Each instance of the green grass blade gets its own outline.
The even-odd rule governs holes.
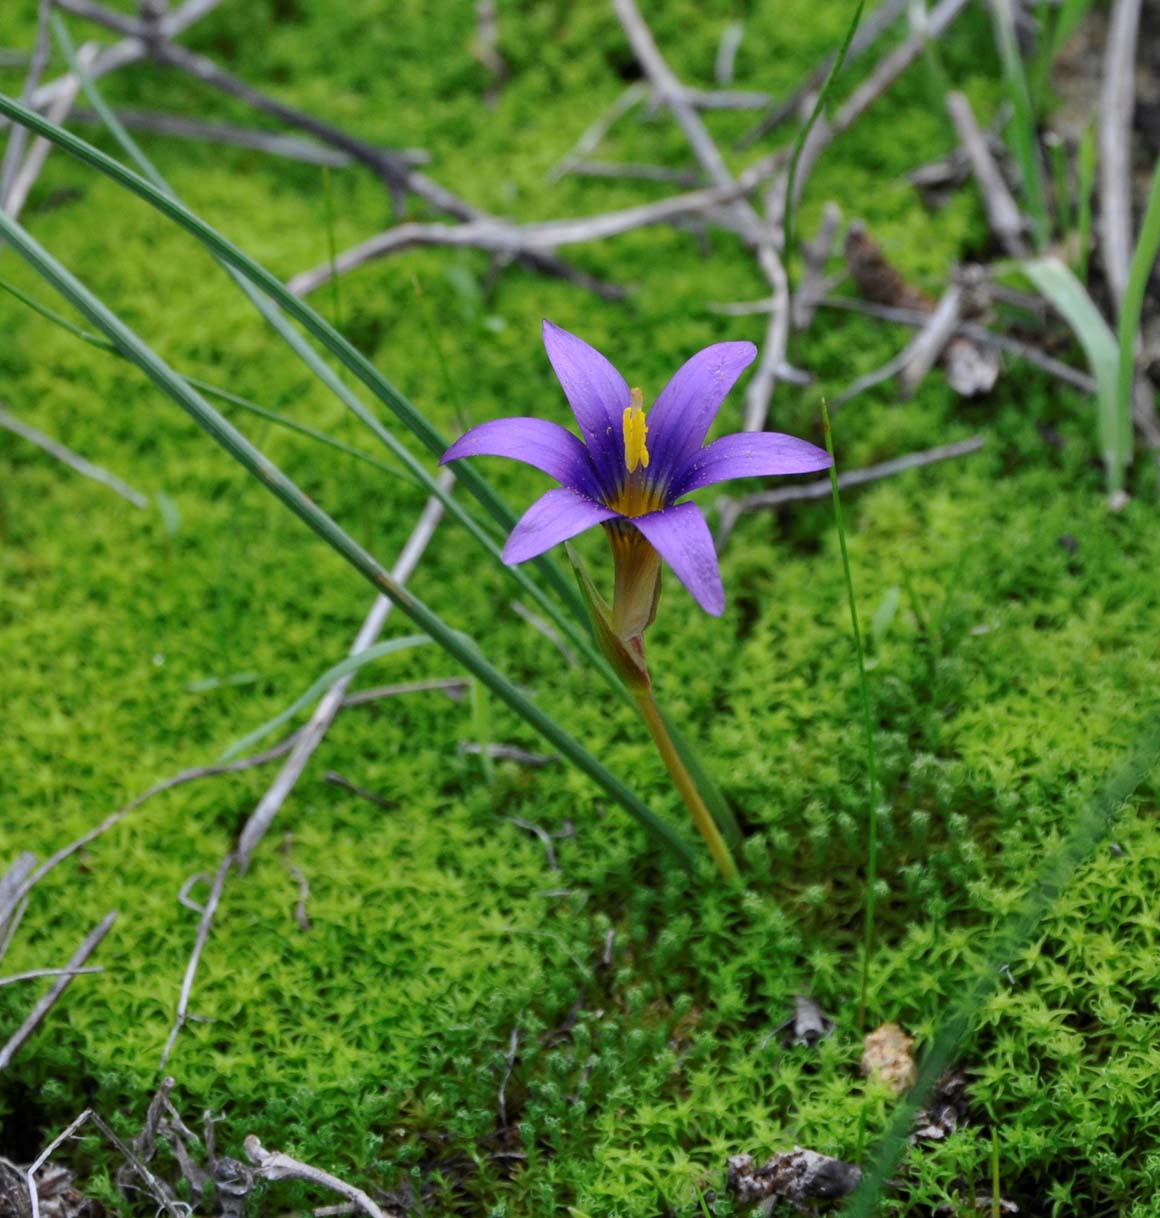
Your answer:
[[[842,1218],[869,1218],[878,1212],[882,1193],[908,1143],[918,1110],[927,1102],[938,1079],[955,1059],[974,1018],[998,985],[1004,968],[1026,951],[1042,922],[1081,865],[1110,834],[1123,807],[1136,789],[1160,765],[1160,719],[1154,716],[1145,723],[1128,758],[1105,781],[1100,790],[1078,814],[1060,846],[1041,863],[1019,907],[1000,924],[993,935],[980,967],[960,986],[959,995],[938,1024],[923,1057],[917,1080],[899,1103],[869,1162],[862,1184],[840,1211]]]
[[[1118,334],[1117,413],[1122,450],[1130,455],[1132,448],[1132,401],[1135,372],[1135,352],[1140,326],[1143,302],[1149,279],[1160,252],[1160,159],[1154,170],[1147,204],[1129,269],[1129,275],[1119,313]]]
[[[1102,458],[1107,471],[1109,493],[1122,489],[1125,466],[1130,462],[1132,439],[1130,425],[1125,432],[1120,423],[1117,390],[1119,353],[1115,337],[1083,285],[1063,262],[1054,256],[1025,262],[1023,268],[1038,290],[1066,320],[1083,348],[1097,386],[1099,440]]]
[[[472,641],[453,628],[393,578],[385,568],[164,361],[20,225],[0,211],[0,235],[84,317],[131,358],[159,389],[175,400],[229,454],[377,589],[391,599],[402,613],[460,663],[636,819],[658,845],[691,871],[696,866],[690,848],[612,773],[483,657]]]
[[[408,635],[373,644],[357,654],[348,656],[325,671],[308,688],[283,710],[227,747],[218,759],[221,764],[248,751],[257,743],[323,696],[336,682],[360,669],[367,664],[391,654],[432,642],[428,635]]]
[[[1038,152],[1035,117],[1026,76],[1017,41],[1012,0],[990,0],[996,41],[1000,57],[1007,94],[1013,109],[1013,144],[1021,175],[1024,200],[1030,214],[1036,250],[1044,250],[1050,238],[1051,227],[1046,201],[1046,194]]]
[[[832,461],[830,472],[834,509],[858,665],[860,694],[867,753],[869,789],[869,804],[866,887],[862,970],[860,988],[858,1023],[860,1029],[865,1028],[868,996],[869,962],[873,945],[876,899],[878,839],[877,830],[878,798],[877,759],[863,641],[858,617],[839,491],[831,425],[827,407],[823,398],[821,406],[826,447]]]
[[[183,374],[190,385],[211,396],[230,403],[286,429],[291,430],[372,466],[390,477],[402,480],[422,489],[422,484],[403,471],[393,467],[371,454],[337,439],[279,412],[199,378]],[[0,279],[0,289],[9,293],[47,320],[101,351],[123,359],[123,354],[110,342],[76,325],[67,318],[5,280]]]
[[[1080,281],[1086,284],[1092,240],[1092,202],[1097,165],[1097,139],[1095,123],[1093,119],[1086,127],[1080,139],[1078,151],[1078,179],[1076,272]]]
[[[447,493],[409,449],[394,436],[292,326],[275,304],[215,250],[215,255],[262,316],[320,380],[393,453],[414,480],[440,499],[449,516],[461,523],[490,556],[547,613],[578,649],[594,660],[597,653],[581,622],[563,615],[558,604],[523,569],[510,567],[503,563],[501,546],[456,498]],[[65,25],[58,15],[54,15],[54,33],[73,71],[77,73],[89,99],[109,129],[152,188],[168,201],[180,205],[178,197],[116,116],[77,59]],[[469,488],[476,471],[461,466],[455,473]],[[330,328],[321,316],[315,315],[320,325]],[[423,417],[408,403],[408,408],[417,417]]]
[[[220,261],[240,272],[245,278],[299,323],[395,414],[431,453],[440,457],[449,445],[444,436],[342,335],[312,308],[289,292],[278,278],[162,189],[98,149],[10,97],[0,93],[0,113],[41,135],[86,165],[90,166],[137,195],[199,240]],[[516,522],[513,513],[474,467],[465,463],[457,472],[458,480],[505,530]],[[314,370],[393,451],[402,446],[381,424],[320,360]],[[585,609],[556,563],[543,557],[535,561],[578,622],[585,622]],[[540,591],[524,587],[559,622],[558,611]],[[411,471],[431,482],[431,493],[439,494],[432,476],[420,467]],[[458,502],[451,498],[444,504],[449,513],[459,518]],[[414,458],[404,449],[395,453],[409,465]],[[295,347],[304,359],[308,349]]]
[[[787,175],[784,229],[784,260],[789,290],[792,294],[793,284],[791,266],[794,250],[793,243],[795,212],[795,183],[798,164],[807,139],[821,113],[844,62],[862,16],[865,0],[858,0],[857,6],[842,43],[809,115],[794,143]]]

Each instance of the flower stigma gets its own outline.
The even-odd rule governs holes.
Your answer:
[[[639,466],[647,469],[649,462],[649,454],[646,444],[647,428],[646,417],[643,408],[643,393],[639,387],[631,389],[631,405],[625,408],[623,415],[623,428],[625,463],[629,472],[634,472]]]

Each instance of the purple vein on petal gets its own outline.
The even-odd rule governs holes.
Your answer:
[[[725,599],[717,558],[709,528],[699,508],[693,503],[684,503],[633,519],[633,523],[661,555],[700,606],[710,615],[719,616],[724,612]]]
[[[545,319],[543,323],[543,339],[550,361],[574,413],[589,451],[591,461],[603,483],[613,487],[623,468],[623,413],[630,403],[630,388],[619,372],[600,352],[576,336]]]
[[[693,356],[678,370],[658,397],[649,412],[649,445],[652,461],[657,468],[657,476],[671,478],[701,446],[722,402],[744,370],[756,358],[757,348],[750,342],[724,342],[709,346]]]
[[[440,464],[466,457],[485,455],[505,457],[523,462],[550,475],[563,485],[573,487],[585,494],[595,495],[597,490],[595,476],[585,446],[575,435],[552,421],[531,417],[508,417],[489,421],[472,428],[456,441],[441,458]]]
[[[553,546],[569,539],[592,526],[617,516],[616,511],[568,488],[557,488],[547,492],[530,507],[516,524],[508,538],[503,551],[503,560],[509,564],[516,564],[541,555]]]
[[[764,432],[744,432],[721,437],[693,454],[682,471],[673,479],[672,494],[676,497],[700,488],[736,478],[798,474],[828,469],[832,463],[826,451],[809,442],[787,434]]]

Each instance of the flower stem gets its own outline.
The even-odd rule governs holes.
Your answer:
[[[728,847],[681,758],[665,725],[660,711],[649,686],[645,684],[632,690],[635,701],[668,772],[690,812],[722,875],[731,881],[738,877],[737,866]]]

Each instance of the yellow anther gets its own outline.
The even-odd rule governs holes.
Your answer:
[[[631,405],[624,410],[623,419],[623,429],[625,456],[625,462],[629,472],[635,471],[640,466],[647,469],[649,463],[649,454],[646,445],[647,427],[643,403],[643,394],[639,388],[632,388],[631,393]]]

